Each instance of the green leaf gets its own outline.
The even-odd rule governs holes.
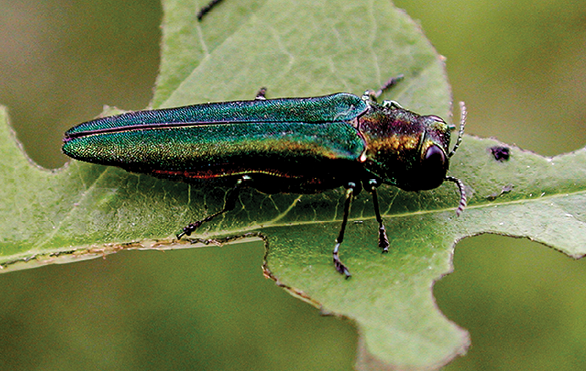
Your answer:
[[[340,189],[316,195],[267,195],[251,190],[242,193],[236,210],[197,231],[200,242],[174,241],[173,236],[182,226],[222,207],[226,189],[209,186],[195,187],[125,172],[119,169],[74,162],[57,172],[40,169],[25,158],[7,124],[6,110],[0,111],[0,173],[0,229],[0,265],[6,271],[95,257],[125,249],[198,247],[205,243],[263,235],[268,246],[265,272],[293,294],[321,308],[323,312],[347,317],[355,323],[360,334],[358,363],[363,368],[397,368],[428,369],[441,366],[465,350],[469,342],[467,333],[446,319],[436,307],[431,290],[435,281],[450,272],[454,243],[467,236],[489,233],[531,238],[577,258],[585,254],[586,150],[548,159],[512,146],[509,161],[496,162],[489,148],[504,145],[494,140],[466,136],[451,164],[450,174],[465,181],[470,205],[458,219],[453,212],[458,203],[457,189],[450,182],[431,192],[409,193],[381,186],[380,201],[392,248],[389,254],[382,255],[377,246],[377,228],[369,195],[363,192],[352,205],[351,221],[340,255],[354,275],[346,281],[331,266],[331,250],[340,227],[344,194]],[[194,20],[201,3],[171,0],[164,2],[163,52],[153,107],[167,107],[200,102],[252,98],[260,86],[268,86],[270,97],[319,95],[340,91],[357,93],[380,86],[387,78],[403,73],[406,78],[386,96],[415,111],[449,117],[450,95],[442,60],[416,26],[405,14],[386,3],[333,1],[225,1],[199,24]]]

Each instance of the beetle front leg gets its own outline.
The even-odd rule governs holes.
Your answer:
[[[389,249],[389,241],[386,232],[386,230],[381,217],[376,189],[377,185],[378,187],[378,182],[373,179],[369,181],[368,186],[370,187],[369,192],[371,192],[373,199],[374,208],[377,221],[379,224],[379,246],[383,251],[383,253],[387,253]]]
[[[227,196],[225,204],[222,210],[214,214],[210,215],[203,219],[192,223],[183,228],[183,231],[177,235],[177,240],[181,239],[184,235],[188,236],[192,233],[204,223],[212,220],[216,217],[226,212],[234,209],[239,193],[242,188],[245,181],[250,180],[250,177],[244,176],[237,181],[235,186],[230,190]]]
[[[344,209],[343,219],[339,234],[336,240],[336,244],[333,250],[333,260],[334,266],[337,272],[346,276],[348,279],[351,275],[348,269],[341,261],[339,257],[339,248],[342,242],[343,242],[345,230],[350,210],[351,202],[355,192],[356,184],[354,183],[349,183],[347,187],[345,200]]]
[[[376,91],[372,90],[368,90],[364,93],[363,98],[364,99],[371,101],[376,102],[377,100],[383,93],[391,88],[404,78],[404,74],[400,74],[397,76],[392,78],[387,81]]]

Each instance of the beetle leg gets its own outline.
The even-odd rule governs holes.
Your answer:
[[[211,11],[211,9],[215,7],[216,5],[222,1],[223,0],[211,0],[211,1],[207,3],[204,7],[200,8],[200,9],[197,15],[198,20],[201,21],[206,14]]]
[[[345,230],[350,210],[351,202],[355,192],[356,184],[354,183],[349,183],[347,187],[346,193],[346,197],[344,206],[344,210],[343,219],[339,234],[336,240],[336,244],[333,250],[333,260],[334,266],[337,272],[346,276],[348,279],[351,275],[348,269],[341,261],[339,257],[339,248],[342,242],[343,242]]]
[[[261,87],[257,93],[255,97],[255,100],[266,100],[266,96],[267,88],[263,87]]]
[[[185,227],[181,233],[177,234],[177,238],[178,240],[185,235],[188,236],[192,233],[204,223],[210,221],[216,217],[226,212],[234,209],[239,193],[242,188],[245,181],[250,180],[250,178],[246,177],[238,179],[235,186],[229,191],[223,209],[218,212],[208,216],[201,220],[191,223]]]
[[[391,88],[396,85],[396,83],[400,81],[404,78],[404,74],[400,74],[395,77],[390,78],[387,82],[380,87],[380,89],[375,92],[375,98],[379,98],[385,91],[390,89]]]
[[[398,82],[404,78],[404,74],[400,74],[395,77],[390,78],[390,79],[383,84],[377,91],[372,90],[368,90],[364,93],[363,98],[364,99],[365,98],[371,101],[376,102],[379,97],[387,90],[388,90],[394,86],[395,86],[397,82]]]
[[[389,249],[389,241],[386,232],[386,230],[381,217],[376,189],[378,182],[375,180],[370,180],[369,183],[370,189],[373,199],[374,208],[377,222],[379,223],[379,246],[383,251],[383,253],[387,253]]]

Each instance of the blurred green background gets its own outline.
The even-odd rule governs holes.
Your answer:
[[[316,309],[293,298],[262,277],[260,267],[264,250],[260,242],[224,248],[215,247],[170,252],[138,251],[117,253],[102,259],[0,275],[0,370],[106,369],[287,370],[351,370],[354,361],[357,335],[350,322],[320,315]],[[467,133],[493,137],[548,156],[578,149],[586,145],[586,1],[403,0],[394,2],[419,22],[440,53],[447,57],[448,74],[457,100],[465,100],[469,110]],[[44,167],[59,168],[67,159],[59,152],[62,133],[71,126],[100,114],[105,103],[129,110],[145,108],[151,97],[158,66],[161,8],[158,0],[83,0],[74,2],[59,0],[0,0],[0,103],[8,106],[13,126],[30,157]],[[439,306],[448,317],[471,332],[473,345],[468,355],[447,366],[447,370],[586,370],[586,265],[531,241],[494,236],[479,236],[459,242],[455,256],[455,272],[438,282],[434,291]]]

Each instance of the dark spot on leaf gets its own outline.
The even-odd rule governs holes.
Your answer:
[[[510,149],[509,147],[499,146],[495,146],[490,148],[490,150],[495,160],[502,162],[509,160],[510,156]]]

